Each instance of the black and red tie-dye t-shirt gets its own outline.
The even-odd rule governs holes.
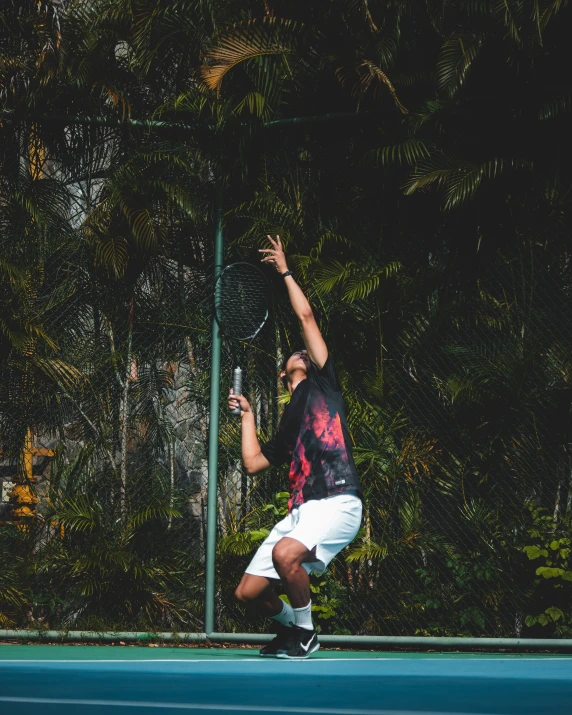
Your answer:
[[[347,426],[344,403],[339,383],[329,356],[322,369],[311,363],[307,378],[299,383],[294,391],[281,419],[278,431],[272,439],[261,447],[262,452],[271,464],[275,465],[290,463],[289,484],[290,493],[289,510],[311,500],[320,499],[342,493],[360,493],[359,480],[352,455],[351,442]]]

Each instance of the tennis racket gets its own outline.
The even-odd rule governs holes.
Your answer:
[[[263,328],[268,318],[268,284],[265,276],[259,268],[247,262],[237,262],[224,267],[216,282],[214,294],[214,310],[215,318],[224,336],[250,345]],[[233,370],[233,394],[242,396],[242,381],[243,371],[239,365]],[[232,415],[240,416],[240,406],[230,411]]]

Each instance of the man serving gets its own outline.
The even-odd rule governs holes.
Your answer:
[[[277,433],[271,440],[261,446],[258,441],[253,413],[246,398],[229,393],[229,408],[240,406],[242,429],[242,457],[245,470],[251,475],[283,463],[290,464],[288,515],[274,527],[253,558],[236,590],[237,600],[255,607],[259,613],[275,620],[279,624],[276,638],[260,650],[260,656],[293,659],[306,658],[320,647],[312,620],[309,573],[323,573],[331,560],[355,538],[361,523],[362,506],[359,481],[353,458],[341,389],[324,341],[307,299],[289,270],[279,236],[274,239],[268,236],[271,248],[261,250],[265,255],[261,262],[270,263],[283,276],[294,311],[299,320],[305,349],[293,353],[285,362],[280,376],[291,398],[283,413]],[[280,580],[290,603],[280,598],[275,590]]]

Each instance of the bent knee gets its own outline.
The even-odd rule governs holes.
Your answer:
[[[235,597],[238,601],[242,603],[246,603],[250,602],[255,599],[249,589],[239,584],[235,591]]]
[[[286,544],[279,542],[274,547],[272,553],[272,558],[274,565],[279,569],[288,569],[297,565],[299,560],[299,555],[295,553],[295,551]]]
[[[248,580],[239,582],[239,584],[235,590],[235,598],[240,602],[246,604],[254,602],[264,598],[267,588],[268,587],[261,588],[260,584],[255,582],[253,583]]]

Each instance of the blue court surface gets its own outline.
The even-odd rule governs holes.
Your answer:
[[[369,715],[458,714],[509,715],[572,714],[572,656],[539,655],[425,654],[322,651],[306,661],[262,660],[254,649],[204,649],[74,646],[16,646],[0,645],[0,714],[5,715],[70,715],[75,712],[87,715],[124,715],[153,712],[158,715],[187,711],[199,714],[232,713],[318,715]]]

